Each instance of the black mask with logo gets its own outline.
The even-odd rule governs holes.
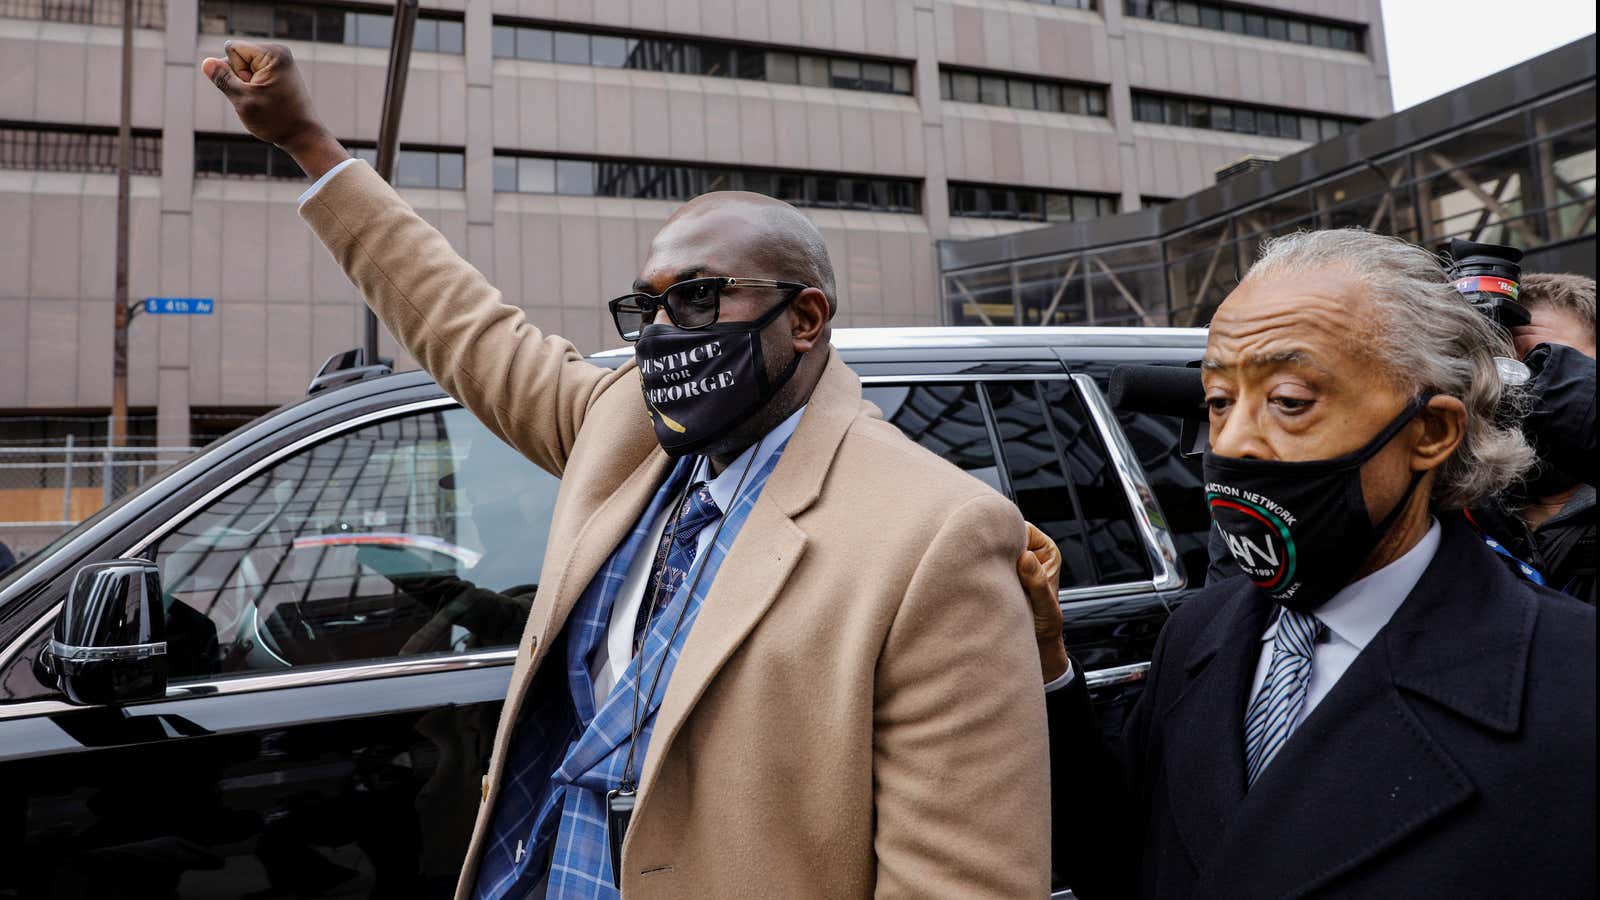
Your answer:
[[[1207,496],[1212,515],[1240,569],[1274,602],[1286,608],[1309,615],[1345,586],[1398,518],[1425,473],[1415,473],[1406,491],[1383,520],[1374,525],[1361,488],[1361,467],[1381,451],[1424,407],[1431,394],[1415,399],[1371,441],[1352,453],[1324,460],[1294,462],[1223,457],[1208,451],[1202,460]]]
[[[634,347],[645,400],[659,444],[672,457],[698,452],[747,420],[769,402],[795,372],[802,356],[799,352],[779,374],[769,378],[763,355],[760,332],[787,308],[792,296],[753,321],[720,322],[698,329],[683,329],[672,325],[650,324],[643,329]]]

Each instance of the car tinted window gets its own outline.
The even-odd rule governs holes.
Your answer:
[[[1051,424],[1063,447],[1074,496],[1080,506],[1090,554],[1100,584],[1123,583],[1151,578],[1147,557],[1134,524],[1124,487],[1113,465],[1108,451],[1071,382],[1061,380],[1039,382]]]
[[[1185,457],[1181,447],[1182,421],[1176,417],[1117,411],[1118,420],[1145,472],[1163,514],[1190,587],[1200,587],[1205,583],[1208,565],[1208,541],[1211,524],[1208,507],[1205,501],[1200,456]],[[1116,363],[1106,362],[1086,365],[1082,369],[1094,378],[1103,390],[1108,390],[1110,373]],[[1201,351],[1197,348],[1193,352],[1197,358]]]
[[[973,382],[866,386],[863,396],[882,410],[886,420],[900,428],[907,436],[1011,497],[1025,516],[1058,543],[1063,553],[1062,587],[1125,583],[1150,578],[1145,554],[1121,485],[1107,452],[1070,380]],[[1004,479],[997,467],[995,445],[985,424],[981,392],[991,408],[1006,471]]]
[[[1199,587],[1205,583],[1208,565],[1208,540],[1211,521],[1205,500],[1199,457],[1184,457],[1180,447],[1181,421],[1175,417],[1119,412],[1119,421],[1143,467],[1163,513],[1190,587]]]
[[[1024,517],[1056,542],[1063,556],[1060,584],[1063,588],[1096,584],[1097,577],[1087,535],[1073,496],[1073,486],[1066,476],[1061,440],[1054,434],[1043,404],[1040,383],[1030,382],[995,382],[984,385],[995,419],[1002,455],[1016,503]]]
[[[999,478],[993,447],[986,425],[975,385],[956,383],[931,383],[915,385],[875,385],[864,387],[862,396],[882,411],[886,420],[900,428],[908,437],[985,482],[999,492],[1004,490]]]
[[[517,643],[536,585],[558,482],[505,445],[462,409],[421,412],[368,425],[302,450],[232,488],[162,539],[154,548],[167,604],[169,663],[174,679],[411,655],[460,652]]]

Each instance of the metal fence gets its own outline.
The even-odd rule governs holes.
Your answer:
[[[197,451],[190,447],[119,447],[85,444],[70,436],[58,445],[15,446],[0,447],[0,528],[21,527],[72,526]]]

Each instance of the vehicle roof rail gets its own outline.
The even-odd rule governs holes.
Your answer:
[[[308,385],[307,396],[313,395],[331,388],[389,374],[393,372],[393,359],[380,357],[375,364],[367,365],[364,348],[353,348],[331,355],[321,367]]]

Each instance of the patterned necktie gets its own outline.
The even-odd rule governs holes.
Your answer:
[[[645,626],[654,609],[657,614],[666,608],[687,577],[696,557],[698,535],[704,528],[717,520],[722,514],[705,483],[701,482],[692,487],[679,511],[674,534],[674,523],[669,523],[663,531],[646,585],[644,601],[640,605],[635,624],[633,651],[637,657],[645,635]]]
[[[1305,703],[1313,658],[1313,647],[1322,629],[1321,623],[1312,615],[1280,608],[1270,667],[1265,680],[1249,707],[1245,723],[1247,782],[1251,786],[1286,742]]]

